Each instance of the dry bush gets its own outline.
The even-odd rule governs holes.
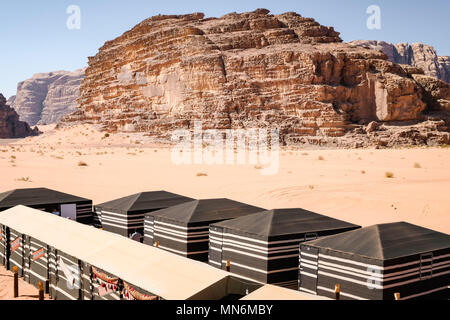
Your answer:
[[[415,164],[414,162],[414,168],[422,168],[420,164],[416,162]]]
[[[197,173],[196,176],[199,177],[205,177],[209,175],[205,173],[204,173]]]
[[[394,178],[394,173],[390,172],[385,172],[385,177],[388,178]]]
[[[313,190],[315,188],[314,185],[310,185],[307,187],[311,190]]]
[[[323,161],[324,160],[325,160],[323,156],[319,156],[318,159],[319,160]]]
[[[22,177],[15,180],[17,181],[28,182],[32,182],[30,178],[31,177],[26,176],[28,177]]]
[[[365,170],[361,170],[361,174],[366,174],[366,171]]]
[[[79,167],[87,167],[88,165],[88,164],[82,161],[79,161],[78,164]]]

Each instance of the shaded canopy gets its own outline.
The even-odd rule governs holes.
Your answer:
[[[45,188],[28,188],[26,189],[16,189],[2,193],[0,193],[0,210],[10,208],[19,205],[31,206],[44,205],[58,203],[74,203],[88,201],[92,200],[76,196]]]
[[[359,226],[326,216],[322,215],[306,210],[297,208],[291,209],[277,209],[260,212],[235,219],[221,222],[213,225],[217,227],[221,227],[226,229],[239,231],[243,233],[255,235],[266,238],[270,237],[277,236],[334,230],[348,229],[350,230],[359,228]]]
[[[449,235],[415,225],[405,222],[399,222],[395,223],[381,224],[327,237],[309,242],[308,245],[367,257],[382,260],[386,260],[408,256],[443,249],[450,248],[450,237]]]
[[[149,192],[143,192],[124,197],[100,204],[95,207],[107,210],[127,212],[140,211],[148,211],[161,209],[180,204],[181,203],[194,200],[193,199],[180,195],[172,193],[165,191],[153,191]]]
[[[235,218],[260,211],[264,209],[225,198],[219,199],[207,199],[191,201],[165,209],[147,214],[152,216],[174,221],[185,223],[193,223],[219,221]]]

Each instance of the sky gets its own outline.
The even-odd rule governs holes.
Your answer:
[[[104,42],[113,39],[148,17],[160,14],[179,14],[195,12],[202,12],[209,16],[219,17],[230,12],[239,12],[252,11],[258,8],[266,8],[275,14],[291,11],[295,11],[305,17],[311,17],[323,25],[332,26],[341,33],[341,38],[345,41],[364,39],[369,40],[381,40],[393,43],[404,42],[412,43],[421,42],[434,46],[439,55],[450,55],[449,33],[450,27],[448,16],[450,9],[450,0],[419,1],[415,0],[252,0],[161,0],[157,1],[151,0],[15,0],[1,2],[0,7],[0,91],[7,98],[16,93],[17,83],[29,78],[36,73],[60,70],[76,70],[87,66],[87,57],[95,55]],[[366,22],[370,15],[366,11],[370,5],[377,5],[380,9],[380,29],[368,29]],[[68,8],[75,4],[80,10],[79,29],[68,28],[67,23],[77,21],[70,19],[75,11],[67,12]]]

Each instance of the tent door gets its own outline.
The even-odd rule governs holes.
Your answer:
[[[209,249],[208,256],[209,265],[222,269],[223,265],[222,261],[223,259],[223,228],[217,227],[210,227]]]
[[[317,294],[318,263],[318,255],[319,251],[318,248],[311,247],[302,245],[300,248],[299,271],[299,290],[312,294]]]
[[[431,278],[433,274],[433,253],[427,253],[425,254],[421,254],[420,261],[420,279],[423,280]]]

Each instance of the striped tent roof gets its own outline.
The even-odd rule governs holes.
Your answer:
[[[343,221],[302,209],[298,208],[290,209],[277,209],[259,212],[235,219],[214,224],[214,226],[249,234],[266,239],[270,237],[294,234],[300,234],[305,233],[348,228],[349,230],[359,228],[359,226]]]
[[[388,260],[443,249],[450,248],[450,235],[445,234],[405,222],[396,222],[398,223],[379,224],[348,232],[327,237],[308,242],[309,246],[319,247],[381,260]]]
[[[151,191],[149,192],[143,192],[131,195],[124,197],[100,204],[96,205],[97,208],[118,211],[127,212],[151,210],[156,210],[180,204],[181,203],[194,200],[193,199],[180,195],[165,191]]]
[[[168,220],[186,223],[193,223],[206,222],[221,221],[227,219],[231,219],[263,210],[264,209],[225,198],[221,198],[219,199],[207,199],[191,201],[165,209],[149,213],[147,215],[163,218]]]
[[[91,201],[91,200],[84,198],[61,192],[45,188],[27,188],[23,189],[16,189],[5,192],[0,194],[0,209],[10,208],[19,205],[33,206],[40,205],[50,204],[55,203],[71,203],[76,202]]]

